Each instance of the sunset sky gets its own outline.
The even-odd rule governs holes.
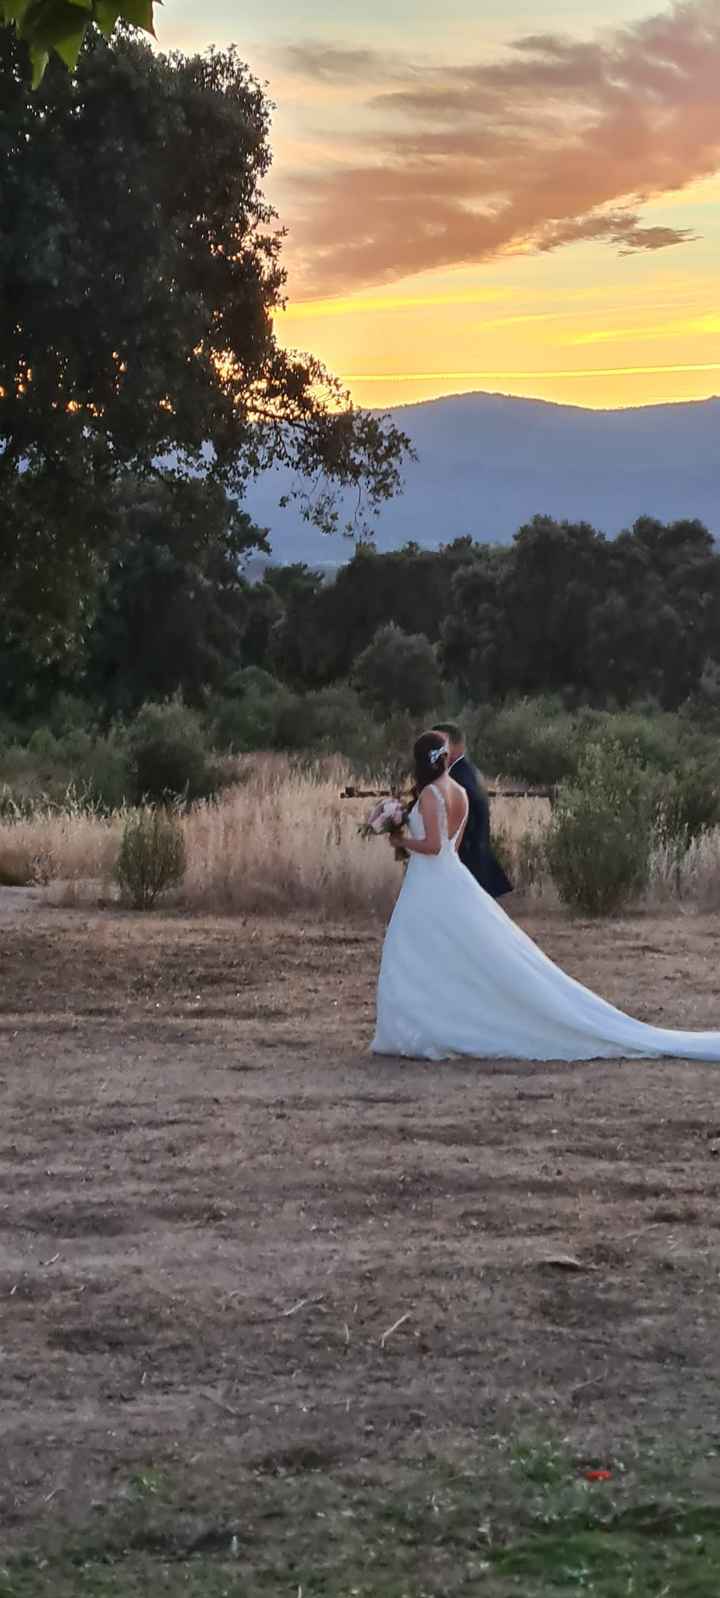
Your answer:
[[[383,406],[481,388],[602,408],[703,397],[720,391],[720,0],[694,0],[671,6],[628,0],[547,0],[433,0],[304,1],[269,0],[167,0],[157,19],[160,47],[191,50],[234,42],[276,102],[270,195],[288,229],[289,308],[277,323],[282,342],[313,351],[343,379],[359,404]]]

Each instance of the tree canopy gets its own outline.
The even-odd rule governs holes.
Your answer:
[[[89,34],[72,75],[53,60],[35,94],[23,76],[22,47],[13,28],[0,29],[0,287],[5,313],[0,334],[0,512],[2,519],[0,619],[11,634],[32,635],[35,648],[52,656],[76,627],[113,540],[112,489],[124,473],[207,478],[240,497],[250,476],[279,461],[328,485],[307,511],[328,531],[340,525],[336,488],[362,490],[368,514],[399,486],[399,469],[406,442],[390,422],[354,409],[316,359],[279,347],[272,318],[283,299],[282,235],[261,188],[270,163],[268,100],[233,50],[164,58],[136,39]]]
[[[717,657],[720,637],[720,559],[710,533],[699,521],[687,519],[666,524],[649,517],[639,518],[632,527],[611,541],[585,523],[573,524],[538,515],[518,532],[510,548],[484,547],[477,560],[461,568],[454,581],[452,606],[443,626],[441,657],[446,675],[457,681],[466,695],[479,700],[542,692],[571,694],[578,701],[626,705],[641,696],[652,696],[668,709],[678,706],[697,688],[706,661]]]

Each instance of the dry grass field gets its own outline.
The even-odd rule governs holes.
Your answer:
[[[222,914],[316,912],[336,917],[375,917],[389,913],[397,890],[398,870],[385,844],[360,838],[358,830],[372,801],[342,799],[341,792],[354,773],[343,761],[333,759],[299,765],[282,756],[259,755],[237,764],[238,783],[224,791],[217,802],[196,805],[182,820],[188,859],[187,875],[174,901],[191,910]],[[0,883],[42,882],[53,899],[68,904],[92,904],[113,894],[112,878],[126,814],[120,811],[108,817],[89,813],[70,802],[64,810],[42,809],[26,819],[0,819]],[[494,822],[511,849],[525,833],[538,833],[549,819],[547,801],[499,798],[493,805]]]
[[[342,787],[353,775],[346,763],[335,759],[299,764],[281,756],[259,755],[236,762],[237,783],[223,792],[216,802],[195,805],[181,820],[188,860],[186,878],[166,901],[174,908],[213,915],[301,914],[373,924],[389,914],[397,891],[398,870],[384,842],[363,840],[357,831],[369,808],[369,800],[341,798]],[[91,814],[69,798],[65,809],[41,808],[29,817],[0,816],[0,884],[42,884],[48,901],[57,905],[92,907],[118,898],[113,876],[127,813]],[[502,792],[491,802],[493,833],[516,885],[538,910],[556,907],[557,893],[538,848],[551,816],[547,799],[511,796]],[[643,908],[665,912],[680,907],[705,912],[720,911],[720,828],[698,838],[678,859],[676,851],[659,841],[653,852]]]
[[[0,1132],[0,1593],[6,1598],[188,1594],[193,1598],[412,1598],[581,1592],[604,1598],[709,1598],[720,1590],[720,1534],[717,1421],[720,1132],[717,1067],[681,1063],[535,1066],[469,1062],[431,1067],[369,1058],[379,927],[304,913],[282,919],[51,909],[33,892],[0,892],[2,1128]],[[638,1015],[685,1027],[720,1025],[717,917],[643,915],[599,927],[538,910],[518,917],[572,973]]]

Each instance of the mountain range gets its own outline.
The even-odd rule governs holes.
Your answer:
[[[687,517],[699,518],[720,537],[720,396],[698,401],[604,411],[478,392],[395,408],[388,414],[411,439],[418,458],[405,466],[403,494],[382,508],[373,537],[379,549],[390,550],[411,540],[430,548],[468,534],[479,541],[505,543],[535,514],[586,521],[611,537],[645,513],[666,521]],[[326,566],[343,563],[353,550],[350,541],[318,533],[304,521],[296,505],[281,509],[277,503],[294,481],[284,472],[269,472],[252,487],[245,506],[257,521],[270,530],[273,558],[279,562],[300,561]]]

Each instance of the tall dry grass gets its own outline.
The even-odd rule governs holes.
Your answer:
[[[491,802],[491,834],[492,840],[518,894],[538,905],[549,907],[558,903],[558,895],[548,871],[544,855],[544,837],[551,818],[551,809],[548,799],[498,794]]]
[[[715,911],[720,909],[720,828],[714,828],[691,842],[687,850],[679,852],[676,847],[666,842],[658,842],[651,852],[649,882],[644,902],[648,909],[668,908],[677,905],[701,911]]]
[[[544,798],[506,795],[500,794],[491,800],[491,818],[493,834],[498,834],[508,839],[511,847],[517,849],[524,838],[529,835],[540,837],[549,824],[551,813],[549,801]]]
[[[225,912],[310,910],[329,917],[355,914],[386,915],[394,900],[401,875],[385,839],[362,840],[357,832],[368,803],[340,799],[340,793],[352,774],[342,762],[327,761],[302,770],[280,757],[260,763],[243,784],[228,791],[219,803],[199,804],[184,821],[189,870],[177,897],[192,909]]]
[[[93,815],[72,806],[66,811],[38,810],[32,816],[0,820],[0,884],[25,885],[30,883],[47,885],[61,879],[75,884],[84,880],[93,887],[96,897],[98,883],[107,884],[110,880],[119,848],[124,819],[120,812],[108,819]]]
[[[198,805],[181,819],[189,862],[184,882],[168,902],[206,913],[309,913],[328,918],[388,916],[402,876],[385,839],[362,840],[357,831],[370,802],[339,798],[352,773],[342,760],[329,760],[303,765],[279,755],[245,758],[237,769],[238,782],[216,801]],[[71,802],[66,812],[47,810],[0,821],[0,884],[43,883],[53,902],[93,903],[114,893],[113,879],[125,818],[121,811],[109,817],[85,812]],[[498,797],[492,801],[492,828],[519,893],[541,904],[553,904],[557,896],[543,861],[542,839],[551,813],[546,799]],[[671,847],[658,843],[652,854],[650,880],[643,902],[648,909],[680,907],[708,910],[720,909],[720,831],[707,833],[679,857]]]
[[[333,759],[300,767],[281,756],[266,756],[241,763],[238,782],[216,801],[197,805],[181,819],[189,864],[183,884],[167,900],[193,910],[222,913],[307,911],[330,917],[349,915],[385,916],[393,904],[401,874],[385,839],[363,840],[357,832],[368,803],[341,800],[340,793],[353,774],[343,762]],[[125,816],[122,812],[109,818],[72,808],[65,814],[39,810],[31,819],[0,820],[0,883],[46,883],[51,900],[67,904],[91,903],[111,894]]]

